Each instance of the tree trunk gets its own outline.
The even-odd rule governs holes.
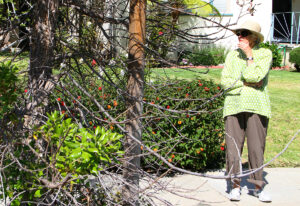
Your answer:
[[[139,205],[139,180],[140,158],[138,156],[141,152],[140,145],[131,138],[132,136],[141,141],[142,131],[142,123],[140,117],[142,113],[142,104],[144,81],[144,69],[145,65],[144,54],[145,30],[145,18],[146,0],[130,0],[130,7],[129,38],[129,50],[128,79],[127,88],[128,96],[126,104],[128,110],[126,115],[128,120],[131,120],[125,126],[127,132],[124,145],[126,162],[125,160],[123,164],[124,168],[123,175],[125,180],[128,185],[125,185],[123,189],[123,195],[124,205]]]
[[[29,101],[27,105],[28,114],[25,118],[25,126],[30,127],[39,123],[40,116],[39,114],[45,113],[45,109],[48,105],[48,99],[49,91],[53,88],[53,84],[49,81],[52,75],[53,57],[54,56],[53,49],[55,45],[54,40],[54,32],[56,17],[56,13],[58,6],[58,0],[35,0],[32,22],[30,45],[30,63],[28,84],[30,95]]]

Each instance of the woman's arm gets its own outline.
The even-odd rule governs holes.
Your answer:
[[[241,74],[240,76],[236,75],[238,76],[232,75],[234,74],[232,70],[233,70],[233,66],[232,62],[234,61],[234,53],[232,52],[230,52],[227,56],[225,61],[224,68],[222,72],[221,81],[221,86],[226,90],[227,88],[229,92],[235,89],[240,88],[243,86],[243,82],[241,80]]]
[[[258,52],[260,52],[254,59],[252,64],[248,64],[248,66],[242,72],[242,77],[244,81],[244,85],[249,86],[253,85],[256,86],[262,86],[262,81],[268,73],[272,63],[272,52],[268,49],[262,49]]]

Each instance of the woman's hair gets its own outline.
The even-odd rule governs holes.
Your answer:
[[[260,42],[260,38],[256,35],[252,33],[251,36],[252,37],[251,40],[253,44],[253,46],[255,46],[259,44]]]

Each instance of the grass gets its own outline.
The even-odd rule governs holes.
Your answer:
[[[269,91],[272,113],[272,118],[270,119],[266,145],[265,158],[266,162],[272,159],[277,154],[283,150],[286,145],[294,135],[300,128],[300,73],[289,71],[271,70],[269,78]],[[193,79],[198,76],[205,79],[210,79],[220,84],[221,73],[222,69],[210,69],[207,74],[200,73],[206,71],[202,69],[192,69],[191,71],[179,69],[153,69],[153,78],[157,75],[164,77],[169,76],[169,78],[188,79]],[[277,159],[270,164],[270,167],[300,167],[300,133],[286,151]],[[247,161],[247,150],[245,146],[243,157],[243,161]]]

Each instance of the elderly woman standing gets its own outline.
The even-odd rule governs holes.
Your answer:
[[[248,161],[250,169],[254,169],[263,165],[264,161],[264,152],[268,125],[268,121],[271,115],[270,104],[267,87],[268,81],[268,75],[272,62],[272,52],[268,49],[259,47],[258,44],[263,41],[264,37],[261,33],[261,27],[256,21],[248,20],[236,29],[232,30],[238,38],[238,49],[232,51],[227,55],[224,68],[222,75],[221,83],[226,92],[223,115],[225,119],[226,143],[226,169],[228,174],[239,174],[241,170],[241,158],[245,137],[247,137],[248,155]],[[265,183],[263,180],[263,170],[259,170],[250,176],[249,182],[255,185],[254,195],[258,197],[260,201],[266,202],[270,202],[271,198],[262,190]],[[232,189],[229,195],[230,200],[235,201],[240,201],[240,178],[232,178]]]

